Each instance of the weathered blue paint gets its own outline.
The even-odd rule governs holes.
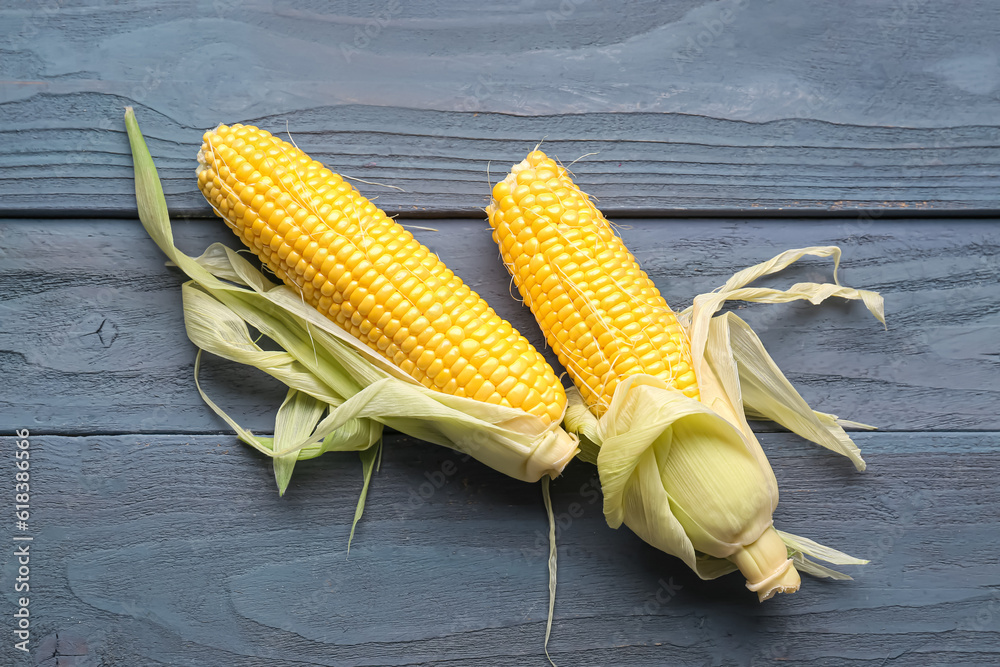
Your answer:
[[[996,314],[1000,276],[1000,228],[994,220],[873,221],[869,220],[630,220],[621,233],[674,308],[687,306],[695,294],[715,289],[736,271],[792,247],[835,244],[843,247],[842,283],[884,293],[889,330],[884,330],[860,305],[844,303],[734,306],[759,332],[777,362],[816,408],[891,430],[999,430],[1000,377],[996,368],[1000,336]],[[192,382],[194,351],[184,332],[180,300],[181,273],[164,266],[164,257],[136,221],[0,220],[5,252],[0,269],[5,295],[0,345],[5,367],[20,382],[0,386],[0,430],[27,426],[54,433],[185,433],[228,432],[229,428],[204,405]],[[484,220],[420,220],[437,232],[414,229],[414,233],[541,349],[543,340],[530,313],[511,297],[510,283]],[[285,391],[261,373],[213,358],[206,360],[201,374],[206,391],[254,431],[269,430]],[[237,246],[238,242],[218,219],[176,222],[175,239],[184,250],[197,255],[214,240]],[[767,284],[788,286],[800,280],[831,281],[832,261],[809,258]]]
[[[0,129],[0,211],[92,211],[129,216],[133,207],[129,183],[130,158],[121,120],[123,106],[134,104],[176,212],[210,215],[190,176],[201,133],[221,122],[255,121],[275,133],[289,129],[309,152],[347,175],[402,186],[382,193],[379,205],[400,213],[472,212],[485,205],[487,168],[503,170],[541,140],[566,163],[593,152],[575,166],[583,182],[610,210],[653,211],[796,209],[827,211],[862,208],[999,208],[997,92],[1000,88],[995,46],[1000,6],[991,2],[934,3],[923,0],[859,0],[803,6],[794,0],[584,2],[567,0],[472,4],[452,0],[320,3],[305,10],[263,2],[159,3],[146,1],[77,10],[42,4],[0,8]]]
[[[833,243],[844,247],[843,283],[883,292],[889,326],[884,332],[858,304],[755,306],[739,309],[813,406],[882,428],[855,436],[871,467],[858,474],[846,461],[766,424],[757,425],[782,489],[777,525],[871,560],[850,583],[805,580],[802,592],[758,605],[736,576],[703,583],[673,559],[604,524],[593,468],[575,462],[553,486],[560,550],[559,594],[551,650],[558,665],[980,666],[1000,664],[1000,567],[997,562],[1000,374],[1000,186],[996,4],[884,0],[805,5],[787,0],[470,3],[336,2],[304,9],[269,2],[155,3],[97,6],[48,3],[0,7],[0,469],[8,470],[14,429],[32,429],[32,657],[16,652],[9,636],[16,562],[9,547],[0,551],[0,664],[52,667],[166,665],[541,665],[546,604],[546,525],[538,487],[515,482],[446,450],[391,434],[349,557],[345,544],[361,478],[356,456],[328,456],[298,464],[287,496],[278,499],[268,461],[242,446],[203,404],[192,384],[193,349],[183,332],[177,274],[134,220],[130,157],[120,115],[134,104],[165,185],[180,247],[195,254],[214,240],[235,243],[198,195],[192,176],[200,133],[220,121],[248,121],[291,134],[308,152],[349,176],[397,185],[404,191],[358,185],[405,222],[438,229],[414,232],[533,341],[542,342],[530,314],[514,300],[481,211],[493,181],[544,137],[546,151],[573,165],[580,184],[626,224],[620,232],[673,305],[682,307],[741,268],[791,247]],[[284,391],[259,374],[213,359],[202,374],[206,390],[254,431],[267,432]],[[810,259],[772,283],[830,279],[830,263]],[[12,544],[12,523],[0,521],[0,543]],[[984,213],[978,220],[943,216],[944,210]]]
[[[91,658],[112,665],[343,665],[386,664],[540,665],[546,607],[546,523],[538,486],[518,483],[444,449],[391,435],[349,556],[345,546],[361,477],[356,456],[327,456],[298,465],[287,496],[278,499],[267,461],[227,436],[79,436],[33,437],[34,491],[33,530],[38,588],[32,608],[40,637],[80,638]],[[552,647],[557,664],[838,664],[879,665],[889,654],[908,664],[988,665],[1000,659],[999,577],[991,537],[999,530],[994,472],[1000,462],[1000,441],[996,433],[870,433],[857,436],[871,467],[859,474],[845,460],[788,434],[762,435],[783,491],[775,521],[781,527],[870,559],[872,564],[848,568],[856,580],[832,583],[806,577],[801,592],[759,605],[735,575],[711,582],[698,581],[679,561],[655,551],[626,530],[612,531],[604,523],[591,466],[575,463],[552,487],[559,521],[559,588]],[[4,555],[3,581],[11,581],[12,560]],[[1,643],[0,654],[15,664],[9,641]],[[444,470],[444,482],[429,484],[427,474]],[[10,526],[2,525],[0,538],[9,542]]]

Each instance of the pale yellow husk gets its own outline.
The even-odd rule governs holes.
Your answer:
[[[463,452],[509,476],[528,482],[558,475],[577,451],[577,437],[567,433],[556,423],[548,424],[524,411],[453,396],[427,389],[304,303],[289,287],[272,282],[236,251],[216,243],[195,259],[176,248],[157,173],[130,108],[125,117],[135,165],[137,199],[141,223],[160,248],[191,280],[182,286],[185,320],[188,336],[199,349],[263,370],[289,386],[289,394],[278,412],[274,438],[258,436],[241,426],[202,391],[205,402],[234,428],[244,442],[273,459],[279,490],[285,491],[295,461],[315,456],[327,451],[370,451],[380,439],[383,426]],[[280,351],[262,350],[251,334],[251,327],[276,342]],[[373,456],[364,457],[366,480],[370,478]]]
[[[581,435],[581,458],[597,464],[605,498],[604,513],[612,528],[625,524],[651,545],[680,558],[700,576],[708,580],[739,568],[761,600],[799,587],[797,569],[818,576],[847,577],[810,560],[806,555],[840,565],[864,562],[814,542],[775,530],[771,517],[778,500],[777,484],[767,459],[746,417],[773,419],[803,437],[851,459],[860,471],[865,465],[858,449],[841,425],[864,427],[811,409],[776,366],[751,328],[732,312],[715,315],[727,300],[778,303],[804,299],[816,304],[832,296],[860,300],[884,324],[882,299],[877,293],[844,287],[834,284],[799,283],[786,290],[746,287],[751,281],[781,270],[806,255],[840,258],[836,247],[815,247],[787,251],[768,261],[741,271],[715,292],[698,296],[679,317],[690,338],[702,401],[691,400],[650,376],[634,375],[620,385],[607,412],[599,420],[590,413],[578,392],[570,390],[566,428]]]

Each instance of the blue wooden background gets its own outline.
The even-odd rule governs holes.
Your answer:
[[[356,456],[330,455],[298,465],[288,494],[278,499],[268,461],[242,446],[202,402],[192,383],[194,349],[183,332],[178,271],[171,269],[137,222],[122,108],[134,106],[165,184],[179,246],[192,253],[217,240],[235,243],[198,194],[193,173],[200,134],[220,122],[248,122],[292,135],[302,148],[346,175],[403,188],[360,187],[404,223],[427,227],[416,234],[533,341],[542,343],[531,315],[514,300],[482,212],[490,185],[537,143],[573,166],[579,182],[623,228],[622,235],[672,304],[681,308],[737,270],[792,247],[836,243],[844,248],[843,282],[884,293],[889,327],[885,332],[856,304],[757,306],[740,309],[813,407],[881,427],[856,438],[870,465],[866,472],[767,423],[757,426],[782,488],[777,525],[871,560],[848,583],[805,579],[801,592],[758,604],[736,576],[702,583],[675,560],[604,524],[594,469],[576,462],[552,485],[559,529],[559,589],[550,651],[558,665],[1000,665],[1000,410],[1000,4],[878,0],[831,3],[772,0],[433,2],[83,2],[0,2],[0,499],[0,664],[62,666],[544,665],[547,529],[538,485],[517,483],[448,450],[391,434],[349,556],[345,544],[362,475]],[[253,430],[266,433],[284,392],[270,379],[214,358],[203,371],[205,390]],[[31,536],[31,655],[15,650],[15,536]],[[31,430],[31,519],[25,532],[14,528],[14,433]],[[830,279],[829,264],[808,260],[772,283]]]

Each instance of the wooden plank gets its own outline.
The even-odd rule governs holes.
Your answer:
[[[148,0],[130,4],[9,6],[0,9],[0,41],[6,45],[0,72],[0,214],[82,211],[105,215],[132,214],[130,159],[120,116],[125,105],[136,105],[176,213],[208,216],[191,174],[201,133],[220,122],[253,121],[277,133],[289,129],[307,151],[348,175],[404,188],[379,192],[379,204],[392,212],[475,212],[488,197],[487,172],[500,173],[538,142],[567,164],[587,154],[575,167],[582,184],[610,210],[630,213],[798,209],[832,212],[864,208],[998,209],[997,65],[993,46],[1000,23],[1000,5],[985,1],[939,4],[916,0],[860,0],[803,8],[793,0],[763,3],[748,0],[602,3],[560,0],[486,9],[453,1],[332,4],[303,11],[262,2],[163,3]]]
[[[992,221],[850,221],[817,224],[794,220],[632,220],[620,232],[675,309],[688,305],[695,294],[713,290],[739,269],[768,259],[786,248],[834,244],[844,247],[843,283],[884,293],[889,330],[885,330],[857,303],[754,305],[736,311],[754,326],[780,366],[814,407],[890,430],[998,430],[1000,311],[1000,228]],[[203,403],[192,382],[194,349],[185,336],[180,306],[180,273],[164,266],[164,258],[136,221],[0,221],[0,357],[10,381],[0,388],[0,430],[29,426],[49,433],[230,432]],[[543,342],[530,313],[510,297],[509,283],[484,220],[417,221],[439,231],[413,231],[537,346]],[[264,375],[213,358],[202,372],[206,392],[255,431],[269,431],[284,391]],[[237,243],[219,221],[179,221],[174,236],[185,251],[197,255],[212,242]],[[812,259],[767,284],[786,287],[800,280],[825,282],[832,278],[832,261]]]
[[[38,663],[56,651],[105,665],[498,665],[540,665],[546,606],[546,523],[538,486],[515,482],[455,453],[397,436],[389,439],[349,556],[345,548],[361,474],[355,456],[327,456],[299,465],[287,496],[277,498],[267,461],[227,436],[130,435],[89,437],[31,436],[31,519],[31,585],[32,644]],[[854,582],[825,582],[805,577],[801,592],[759,605],[735,575],[711,582],[698,581],[677,560],[655,551],[624,530],[612,532],[604,523],[592,468],[577,462],[552,487],[559,521],[559,587],[551,650],[557,665],[801,664],[806,665],[985,665],[1000,662],[1000,580],[994,548],[1000,439],[997,433],[897,434],[860,434],[871,468],[857,474],[847,461],[782,433],[763,438],[783,492],[775,520],[783,528],[872,560],[870,565],[851,568]],[[23,664],[9,640],[0,649],[5,664]],[[2,523],[0,537],[11,544],[11,522]],[[10,455],[13,438],[5,432],[2,449]]]

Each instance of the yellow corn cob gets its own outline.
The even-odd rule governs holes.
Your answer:
[[[761,449],[743,419],[742,406],[734,406],[713,377],[702,377],[703,389],[694,373],[690,341],[674,313],[602,215],[572,181],[567,171],[536,149],[496,186],[487,213],[503,258],[524,299],[591,410],[597,417],[608,416],[597,432],[618,435],[609,449],[605,439],[596,460],[605,496],[605,513],[614,528],[625,523],[651,544],[682,558],[701,575],[695,552],[730,561],[746,575],[749,586],[763,600],[778,592],[797,591],[800,578],[771,519],[778,493],[775,478]],[[637,374],[651,375],[666,384],[667,390],[644,380],[631,384],[629,396],[614,412],[607,410],[620,383]],[[724,414],[703,408],[695,411],[674,391],[701,402],[702,394]],[[661,432],[656,432],[673,409],[676,418]],[[621,438],[626,433],[635,434],[627,446]]]
[[[585,401],[598,417],[604,413],[618,384],[628,376],[640,373],[653,375],[689,397],[697,399],[700,391],[692,367],[690,344],[674,313],[599,211],[572,181],[567,171],[536,149],[493,189],[493,201],[487,209],[494,238],[526,304],[531,308],[551,347],[574,380]]]
[[[199,157],[198,186],[217,213],[278,277],[301,294],[303,299],[427,387],[451,394],[521,409],[550,423],[560,419],[567,401],[563,387],[543,357],[506,321],[501,318],[433,254],[344,180],[290,144],[252,126],[221,126],[205,134]]]

